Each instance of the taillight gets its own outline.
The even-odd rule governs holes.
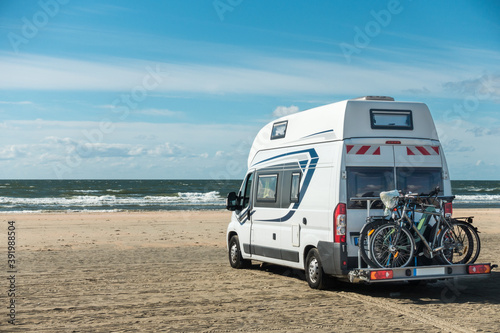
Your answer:
[[[450,202],[446,202],[448,203],[444,203],[444,209],[445,217],[451,217],[452,215],[452,203]]]
[[[346,242],[346,204],[342,203],[339,203],[335,209],[334,216],[334,242],[338,243],[342,243]]]
[[[372,280],[391,279],[393,278],[393,271],[391,270],[381,270],[379,271],[372,271],[370,274],[370,279]]]
[[[468,268],[468,273],[471,274],[486,274],[491,272],[491,266],[488,264],[478,264],[476,265],[469,265]]]

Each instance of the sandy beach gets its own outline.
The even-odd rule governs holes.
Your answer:
[[[0,331],[36,332],[132,332],[136,331],[229,332],[267,331],[300,332],[308,330],[344,332],[385,331],[424,332],[500,332],[500,270],[495,270],[489,278],[439,282],[422,287],[413,287],[405,284],[367,285],[340,283],[329,290],[321,291],[309,289],[302,272],[274,266],[254,264],[252,268],[245,270],[233,270],[228,263],[225,244],[225,232],[230,213],[226,211],[172,211],[166,212],[21,214],[0,214],[1,228]],[[479,228],[482,244],[479,262],[500,263],[500,209],[455,209],[454,216],[475,216],[474,224]],[[15,278],[16,326],[7,323],[10,303],[6,244],[9,221],[15,221],[16,240],[16,271]]]

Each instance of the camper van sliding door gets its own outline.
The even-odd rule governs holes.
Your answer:
[[[287,163],[257,171],[255,176],[254,199],[254,212],[252,216],[252,236],[251,253],[260,256],[294,262],[299,262],[299,254],[298,247],[300,244],[300,233],[299,225],[294,217],[295,207],[299,202],[300,183],[302,179],[302,171],[297,163]]]
[[[252,215],[252,236],[251,253],[257,255],[266,257],[279,259],[281,257],[280,248],[280,218],[282,213],[280,207],[281,168],[275,167],[257,171],[255,177],[254,204],[254,211]]]

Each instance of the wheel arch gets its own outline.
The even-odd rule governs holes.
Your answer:
[[[303,260],[304,269],[306,269],[305,264],[306,266],[306,259],[308,254],[311,249],[317,248],[317,247],[311,244],[310,244],[306,246],[305,245],[302,258]]]
[[[237,232],[235,231],[230,231],[227,235],[226,244],[229,245],[229,243],[232,237],[234,236],[238,236]]]

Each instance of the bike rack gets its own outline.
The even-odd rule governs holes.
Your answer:
[[[349,199],[351,200],[349,201],[366,201],[367,203],[367,217],[366,222],[371,217],[370,212],[372,204],[376,202],[381,200],[380,197],[353,197]],[[362,258],[361,257],[360,252],[360,248],[359,239],[358,241],[358,268],[361,269]],[[368,268],[373,268],[367,263]],[[369,238],[367,240],[369,243]]]

